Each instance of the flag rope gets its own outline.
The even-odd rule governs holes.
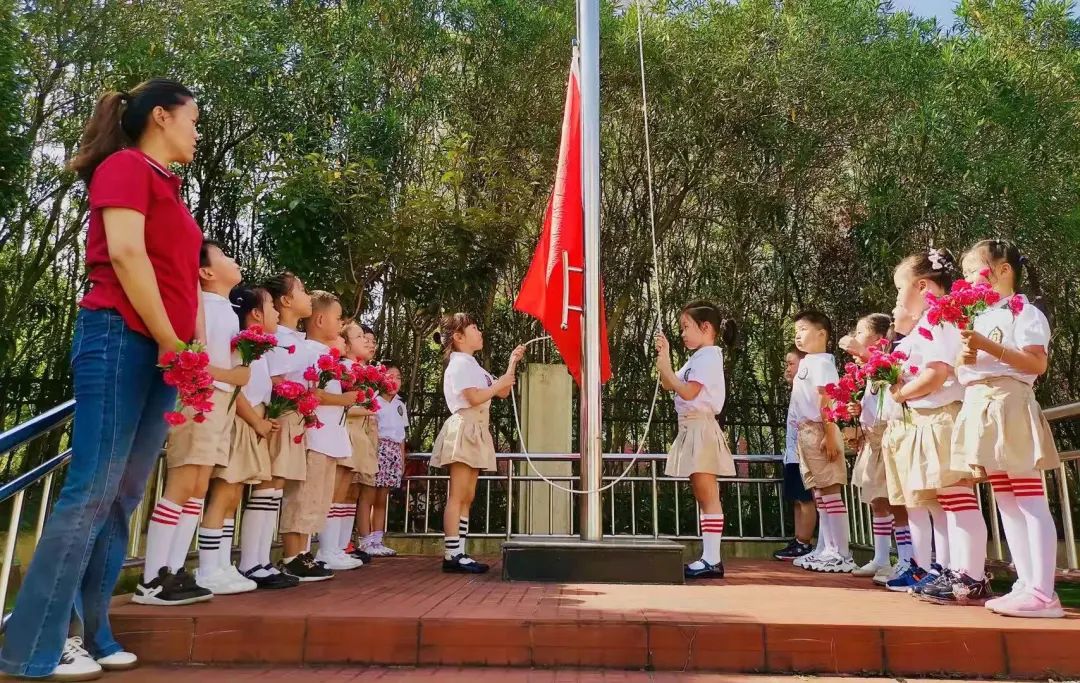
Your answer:
[[[660,291],[659,262],[656,235],[650,132],[644,61],[642,15],[643,9],[642,0],[637,0],[637,28],[646,160],[649,214],[653,266],[649,289],[655,305],[653,325],[654,334],[662,333]],[[637,462],[646,446],[660,391],[661,383],[658,375],[656,382],[644,432],[634,456],[620,475],[608,483],[596,489],[576,489],[564,486],[551,480],[540,471],[532,460],[524,441],[514,388],[511,386],[511,403],[521,450],[531,470],[551,487],[569,494],[584,494],[599,493],[611,488],[626,478]],[[526,342],[524,347],[552,338],[543,334]]]

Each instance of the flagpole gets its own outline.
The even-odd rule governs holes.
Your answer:
[[[584,213],[584,320],[582,377],[580,388],[580,418],[581,488],[588,492],[581,496],[580,535],[583,541],[598,541],[602,539],[601,497],[599,491],[602,480],[601,403],[600,319],[602,314],[600,299],[600,207],[599,22],[599,0],[577,0],[580,66],[582,161],[582,197]]]

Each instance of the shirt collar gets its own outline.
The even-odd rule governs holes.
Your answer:
[[[138,147],[133,148],[155,172],[164,179],[172,184],[178,189],[182,182],[180,177],[138,148]]]

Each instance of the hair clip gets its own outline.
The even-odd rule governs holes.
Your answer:
[[[932,265],[933,270],[940,270],[948,268],[948,263],[944,256],[939,250],[931,248],[928,252],[928,258]]]

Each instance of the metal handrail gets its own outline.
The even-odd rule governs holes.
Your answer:
[[[68,422],[74,415],[75,400],[71,399],[39,415],[35,416],[5,432],[0,433],[0,456],[5,454]]]

